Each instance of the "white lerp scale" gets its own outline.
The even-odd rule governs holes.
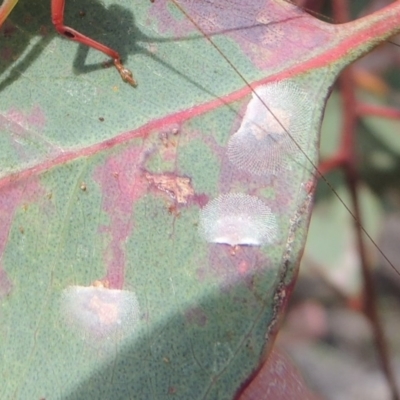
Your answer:
[[[227,244],[232,246],[241,245],[251,245],[258,246],[272,242],[276,238],[277,226],[276,219],[268,206],[261,200],[257,197],[242,193],[227,193],[219,196],[208,203],[200,212],[200,219],[199,230],[200,234],[207,242],[214,243]]]

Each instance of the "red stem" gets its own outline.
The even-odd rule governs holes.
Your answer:
[[[376,116],[391,119],[400,119],[400,110],[395,108],[389,107],[385,107],[373,105],[371,105],[363,103],[358,103],[357,106],[357,113],[359,116],[368,115]]]

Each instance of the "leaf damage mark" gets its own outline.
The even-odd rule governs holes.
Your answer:
[[[192,186],[191,179],[187,177],[178,176],[171,174],[159,174],[159,175],[148,173],[145,173],[145,177],[150,184],[154,185],[157,189],[166,193],[180,204],[187,204],[188,198],[194,196],[194,190]]]

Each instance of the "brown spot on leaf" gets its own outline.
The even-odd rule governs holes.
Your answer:
[[[177,393],[177,389],[174,387],[169,387],[168,392],[168,394],[175,394]]]
[[[154,175],[150,173],[146,173],[145,176],[148,181],[162,191],[165,192],[180,204],[186,204],[188,197],[193,196],[194,192],[191,182],[190,178],[185,177],[181,177],[173,175]]]
[[[90,285],[94,287],[109,288],[109,281],[107,280],[97,280],[95,281]]]
[[[233,256],[235,256],[240,249],[240,246],[236,245],[234,246],[232,246],[230,250],[230,254]]]
[[[168,207],[168,212],[172,215],[176,217],[178,217],[180,214],[180,212],[176,204],[173,204]]]

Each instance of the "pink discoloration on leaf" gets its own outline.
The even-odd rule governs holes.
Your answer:
[[[249,272],[249,265],[246,260],[242,260],[239,264],[238,269],[239,274],[244,276],[248,274]]]
[[[11,183],[7,188],[3,188],[0,194],[0,258],[3,253],[7,243],[10,229],[11,227],[16,209],[22,205],[20,204],[27,204],[37,199],[38,193],[43,192],[33,180],[27,184],[21,184],[20,182],[13,184]]]
[[[105,262],[107,266],[107,273],[105,278],[109,283],[109,287],[113,289],[122,289],[124,284],[124,280],[126,264],[126,258],[124,244],[128,237],[134,224],[133,217],[133,213],[134,203],[146,193],[148,184],[142,175],[140,167],[142,154],[141,148],[130,147],[126,151],[114,156],[111,156],[102,167],[98,168],[95,174],[95,180],[100,184],[103,194],[103,202],[102,207],[104,211],[109,217],[110,221],[109,225],[104,225],[100,227],[100,232],[107,237],[108,235],[112,238],[105,251]],[[132,264],[130,267],[135,268]]]
[[[27,112],[22,112],[14,108],[10,109],[4,116],[5,121],[0,121],[0,128],[4,128],[4,124],[7,120],[9,124],[15,124],[16,133],[24,133],[28,131],[34,127],[39,129],[44,127],[46,122],[45,116],[43,112],[39,106],[34,106],[31,111]]]
[[[41,149],[38,153],[39,155],[43,151],[55,155],[61,151],[53,145],[41,132],[46,124],[46,118],[42,110],[39,106],[35,106],[30,110],[25,112],[12,108],[2,115],[0,113],[0,129],[4,132],[15,152],[21,161],[29,161],[36,160],[36,155],[37,149]]]
[[[0,262],[7,245],[11,228],[13,223],[15,213],[19,207],[23,206],[26,210],[29,203],[37,201],[39,195],[43,194],[43,191],[35,181],[31,181],[27,184],[15,183],[10,183],[8,187],[3,188],[0,194]],[[13,286],[12,281],[7,272],[0,263],[0,299],[10,294]],[[18,231],[23,232],[21,226]]]
[[[240,246],[232,247],[228,245],[216,245],[210,246],[209,261],[207,265],[197,271],[199,279],[202,280],[208,277],[216,278],[220,280],[223,287],[228,287],[233,286],[237,283],[247,281],[247,278],[251,279],[251,276],[266,266],[268,262],[258,248],[253,246]]]
[[[209,201],[209,197],[205,194],[195,194],[191,199],[191,203],[195,204],[200,208],[204,207]]]
[[[211,2],[180,0],[179,3],[208,37],[229,36],[235,41],[258,68],[263,69],[273,69],[289,59],[296,60],[308,57],[310,51],[317,49],[329,39],[329,35],[334,33],[327,30],[327,26],[289,3],[279,3],[269,0],[258,0],[249,2],[220,0]],[[199,33],[197,29],[187,17],[178,23],[169,11],[172,7],[166,2],[155,2],[151,12],[154,17],[159,21],[159,29],[163,32],[168,31],[173,27],[175,33],[179,38],[193,32]],[[301,35],[295,33],[301,31]]]

